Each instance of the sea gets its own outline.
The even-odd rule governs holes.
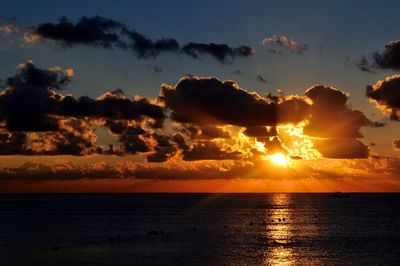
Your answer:
[[[400,265],[400,194],[393,193],[381,194],[357,193],[336,195],[332,194],[305,193],[301,194],[270,193],[266,194],[4,194],[0,195],[0,265],[229,265]]]

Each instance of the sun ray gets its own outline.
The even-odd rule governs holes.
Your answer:
[[[271,161],[273,163],[279,166],[286,167],[288,164],[288,160],[287,156],[282,153],[277,153],[267,156],[267,159]]]

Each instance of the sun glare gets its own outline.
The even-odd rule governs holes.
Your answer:
[[[280,153],[278,153],[268,156],[268,159],[275,164],[281,166],[287,166],[288,162],[287,158],[284,154]]]

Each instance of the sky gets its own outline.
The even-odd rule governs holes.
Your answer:
[[[368,192],[374,191],[391,192],[400,190],[400,136],[399,132],[400,96],[400,41],[398,8],[400,3],[392,1],[208,1],[183,3],[179,1],[112,2],[108,1],[1,1],[0,17],[0,192],[316,192],[345,191]]]

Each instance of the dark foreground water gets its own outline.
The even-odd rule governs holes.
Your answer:
[[[336,198],[323,194],[71,194],[53,195],[0,195],[0,265],[355,265],[400,265],[400,194],[354,194],[346,198]]]

